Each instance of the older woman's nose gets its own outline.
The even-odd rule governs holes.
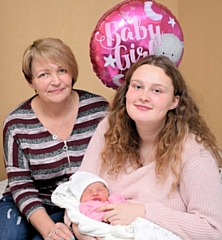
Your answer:
[[[53,73],[55,74],[52,74],[51,84],[56,85],[60,84],[61,82],[61,80],[59,74]]]

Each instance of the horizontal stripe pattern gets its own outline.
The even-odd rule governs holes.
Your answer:
[[[4,157],[9,183],[6,189],[6,193],[11,193],[16,203],[24,215],[29,218],[32,213],[38,209],[43,207],[42,203],[54,205],[51,201],[51,194],[56,187],[61,183],[67,181],[71,175],[77,170],[80,165],[86,149],[93,133],[100,121],[107,113],[108,102],[101,96],[81,90],[76,90],[79,96],[79,109],[75,124],[70,136],[66,143],[68,147],[69,163],[67,155],[67,151],[63,148],[65,143],[58,139],[53,141],[52,136],[37,118],[31,107],[31,101],[35,96],[22,103],[8,115],[4,122],[3,132],[4,152]]]

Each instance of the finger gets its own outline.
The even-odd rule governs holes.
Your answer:
[[[103,221],[107,223],[111,223],[112,221],[112,216],[109,214],[104,214],[103,217]]]
[[[59,239],[67,240],[71,240],[75,239],[73,235],[69,229],[69,232],[63,232],[62,230],[58,230],[57,233],[57,237],[58,235]]]
[[[115,225],[121,225],[121,221],[119,220],[111,220],[110,223],[110,225],[114,226]]]
[[[56,228],[61,229],[65,229],[63,230],[68,229],[69,229],[69,227],[63,223],[59,222],[55,224],[56,226]]]
[[[69,227],[65,225],[61,228],[60,228],[62,232],[66,234],[66,235],[71,237],[72,236],[73,236],[72,232],[71,227]]]
[[[47,237],[45,238],[43,239],[45,240],[53,240],[51,238]]]
[[[68,240],[75,239],[69,227],[66,225],[62,223],[56,223],[56,231],[52,232],[51,238],[52,236],[54,240],[55,239],[62,239],[66,240],[66,239]]]
[[[104,221],[110,223],[114,220],[116,220],[117,216],[114,210],[110,211],[108,211],[104,213],[103,218]]]

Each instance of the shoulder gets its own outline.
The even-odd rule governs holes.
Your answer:
[[[79,97],[79,114],[81,115],[83,114],[84,116],[89,115],[87,116],[92,115],[99,114],[98,118],[104,117],[107,113],[109,104],[107,100],[103,97],[99,95],[87,91],[81,90],[75,90],[77,93]]]
[[[102,133],[106,131],[109,127],[108,116],[105,116],[99,123],[97,129],[99,130],[97,131],[102,131]]]
[[[8,114],[8,116],[11,115],[21,112],[28,111],[32,109],[31,106],[31,102],[34,97],[30,98],[22,102]]]
[[[13,110],[7,115],[4,121],[4,125],[5,125],[10,122],[15,124],[16,123],[21,123],[21,121],[29,120],[33,118],[34,117],[30,117],[34,115],[35,115],[31,107],[31,102],[34,97],[33,97],[21,103]]]
[[[216,166],[216,160],[213,156],[210,150],[205,147],[204,144],[197,142],[197,141],[194,134],[189,134],[185,141],[182,157],[183,165],[184,170],[191,168],[193,166],[201,164],[202,165],[208,164],[209,162],[215,164]]]
[[[83,90],[77,89],[75,89],[75,90],[79,96],[80,102],[83,101],[89,100],[93,100],[94,98],[94,101],[103,102],[107,104],[108,102],[105,98],[97,94]]]

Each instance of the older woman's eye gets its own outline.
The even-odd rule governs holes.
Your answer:
[[[59,72],[63,74],[63,73],[67,73],[67,70],[65,69],[60,69]]]
[[[45,78],[47,75],[47,73],[43,73],[39,75],[39,78]]]

